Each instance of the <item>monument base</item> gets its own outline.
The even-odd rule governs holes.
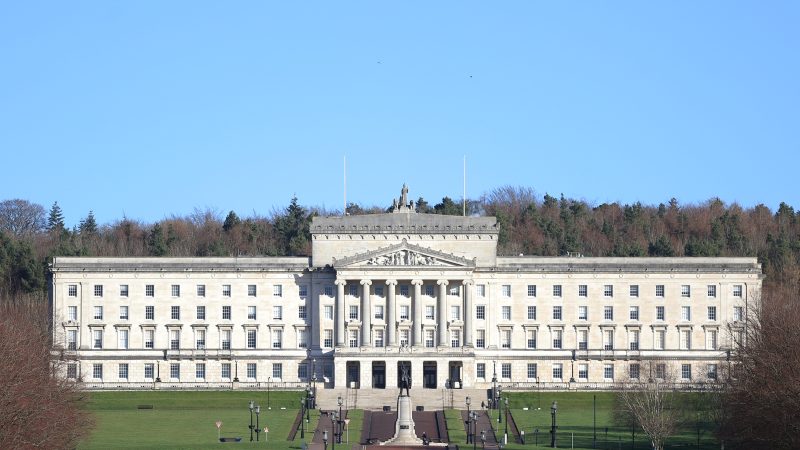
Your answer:
[[[397,414],[396,431],[394,437],[387,441],[381,443],[381,445],[422,445],[423,441],[416,436],[414,422],[412,416],[412,406],[410,396],[398,396],[397,409]]]

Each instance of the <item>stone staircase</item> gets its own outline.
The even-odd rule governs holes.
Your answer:
[[[393,412],[396,408],[399,388],[375,389],[368,388],[362,389],[336,388],[338,389],[319,389],[317,393],[317,408],[325,410],[331,410],[338,409],[338,398],[341,397],[343,402],[342,409],[356,409],[379,410],[386,406],[390,406]],[[429,411],[447,409],[467,409],[465,400],[467,396],[471,396],[471,408],[480,409],[482,401],[487,401],[487,391],[483,389],[433,389],[411,388],[410,394],[413,407],[422,406]]]

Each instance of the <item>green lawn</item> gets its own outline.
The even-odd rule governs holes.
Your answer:
[[[301,392],[271,392],[268,403],[266,391],[244,392],[232,391],[210,392],[108,392],[92,393],[90,408],[96,418],[96,427],[89,439],[79,448],[86,449],[129,448],[224,448],[233,444],[218,443],[215,421],[223,421],[221,436],[242,436],[242,442],[235,447],[255,447],[271,449],[299,449],[301,444],[298,432],[296,441],[286,442],[289,431],[298,411]],[[262,430],[266,425],[270,430],[265,444],[265,434],[260,435],[261,442],[250,444],[250,414],[247,403],[252,400],[261,405],[259,424]],[[312,410],[310,429],[316,428],[318,414]],[[153,410],[138,410],[137,405],[153,405]],[[313,434],[307,433],[306,440],[310,441]]]

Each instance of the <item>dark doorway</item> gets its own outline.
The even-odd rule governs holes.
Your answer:
[[[437,387],[437,365],[435,361],[427,361],[423,363],[423,388],[434,389]]]
[[[357,361],[350,361],[346,363],[347,387],[354,388],[360,388],[360,363]]]
[[[449,388],[454,389],[458,389],[463,388],[462,381],[462,373],[463,363],[460,361],[450,361],[449,366]]]
[[[397,387],[400,388],[402,384],[403,366],[408,372],[410,378],[411,376],[411,361],[398,361],[397,366]],[[410,379],[410,386],[413,385],[413,379]]]
[[[386,363],[382,361],[377,361],[372,363],[372,387],[379,389],[386,389]]]

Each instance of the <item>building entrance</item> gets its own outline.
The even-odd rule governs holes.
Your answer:
[[[356,361],[348,361],[346,364],[346,377],[347,387],[354,388],[360,388],[360,362]]]
[[[372,363],[372,387],[378,389],[386,389],[386,363],[381,361],[377,361]]]
[[[449,384],[448,388],[454,389],[458,389],[463,388],[462,377],[463,361],[451,361],[449,364],[449,379],[448,377]]]
[[[423,363],[423,388],[431,389],[435,389],[437,386],[437,365],[435,361],[427,361]]]

